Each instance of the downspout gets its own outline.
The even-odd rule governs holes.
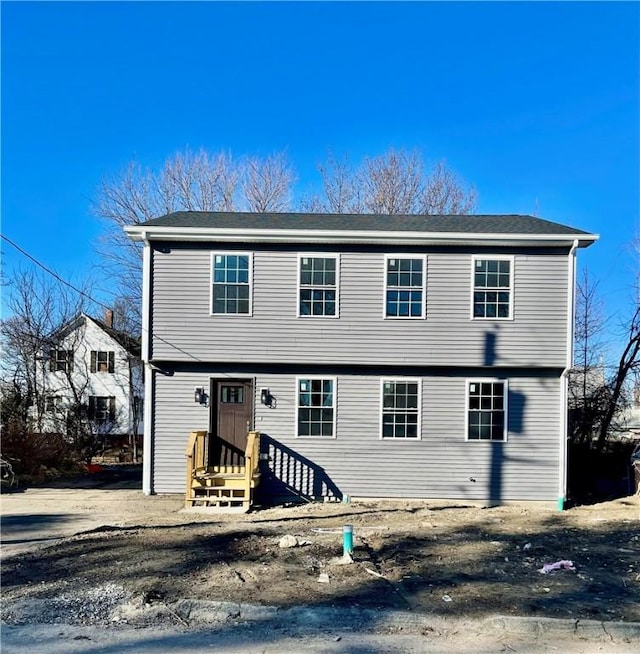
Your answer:
[[[566,347],[566,356],[565,367],[561,373],[560,382],[560,426],[559,487],[557,508],[561,512],[565,507],[567,488],[567,462],[568,440],[568,375],[573,365],[573,352],[575,305],[576,254],[579,242],[576,238],[569,251],[568,260],[567,310]]]
[[[142,319],[141,352],[144,369],[144,390],[143,453],[143,480],[142,489],[144,495],[151,495],[153,491],[152,474],[152,460],[153,456],[152,443],[152,426],[154,387],[154,374],[150,364],[151,323],[150,308],[151,280],[151,247],[146,232],[142,232],[142,240],[144,244],[143,255],[142,306]]]

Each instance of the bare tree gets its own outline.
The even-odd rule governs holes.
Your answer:
[[[251,212],[281,212],[291,209],[291,192],[295,177],[293,170],[286,157],[283,153],[275,153],[264,158],[252,157],[246,159],[242,168],[242,176],[241,187],[243,195],[243,203]]]
[[[331,154],[326,163],[319,166],[324,192],[307,199],[304,204],[307,209],[335,213],[414,214],[467,214],[474,210],[476,199],[476,193],[473,187],[466,189],[463,183],[444,161],[438,162],[428,170],[423,158],[419,151],[396,150],[392,148],[382,155],[367,158],[357,167],[352,167],[346,158],[337,159]]]
[[[153,170],[132,162],[121,174],[102,180],[93,207],[94,213],[105,222],[106,230],[98,245],[98,252],[102,259],[104,272],[114,283],[131,321],[140,329],[142,247],[128,238],[123,230],[123,226],[139,224],[160,216],[179,211],[232,211],[242,209],[254,211],[283,211],[289,208],[291,189],[295,176],[284,154],[276,153],[263,158],[255,157],[237,161],[227,152],[211,154],[203,150],[196,152],[186,150],[169,157],[160,170]]]

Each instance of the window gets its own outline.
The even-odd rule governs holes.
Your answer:
[[[99,424],[103,424],[109,422],[113,422],[115,419],[115,397],[111,396],[90,396],[89,399],[88,415],[89,419],[94,421]]]
[[[242,386],[221,386],[221,403],[226,404],[244,404],[243,391],[244,390]]]
[[[335,433],[335,379],[317,378],[297,379],[298,388],[297,393],[297,436],[316,436],[333,437]]]
[[[73,350],[51,349],[49,353],[49,368],[51,372],[56,372],[60,371],[65,372],[71,372],[73,368]]]
[[[115,353],[112,351],[91,351],[91,358],[90,371],[93,373],[114,373]]]
[[[420,384],[419,380],[382,380],[382,438],[392,438],[415,439],[419,438],[419,410]]]
[[[512,258],[489,259],[473,258],[473,318],[480,319],[510,319],[512,315],[511,291],[512,287]]]
[[[303,317],[312,316],[337,317],[337,278],[338,258],[334,256],[321,256],[311,255],[299,257],[299,295],[298,316]]]
[[[402,257],[386,256],[385,288],[385,317],[392,318],[423,318],[425,314],[425,265],[426,261],[424,257]]]
[[[507,381],[469,381],[468,386],[468,421],[467,434],[468,440],[506,441],[506,413]]]
[[[45,412],[50,413],[55,413],[59,411],[61,407],[61,398],[57,396],[45,396]]]
[[[230,315],[241,314],[246,315],[250,314],[251,286],[251,255],[247,253],[223,254],[214,252],[212,268],[212,314]]]

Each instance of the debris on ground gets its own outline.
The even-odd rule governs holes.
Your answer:
[[[554,563],[549,564],[545,564],[542,568],[538,570],[541,574],[547,574],[553,571],[558,570],[565,570],[576,571],[572,561],[568,560],[562,560]]]
[[[291,535],[282,536],[278,542],[279,547],[283,549],[289,548],[306,546],[311,544],[311,542],[307,540],[298,538],[298,537]]]

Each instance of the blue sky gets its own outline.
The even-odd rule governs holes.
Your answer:
[[[132,159],[153,167],[184,147],[231,151],[236,156],[286,150],[298,172],[300,193],[319,183],[316,167],[330,149],[354,160],[395,147],[418,148],[431,160],[443,159],[479,192],[478,213],[529,213],[601,234],[601,241],[579,257],[600,280],[612,316],[628,307],[635,262],[628,245],[639,230],[640,5],[636,3],[459,2],[353,3],[2,2],[2,232],[61,274],[78,281],[96,261],[93,244],[103,227],[90,213],[100,178],[120,172]],[[3,271],[9,280],[16,266],[28,262],[3,243]]]

